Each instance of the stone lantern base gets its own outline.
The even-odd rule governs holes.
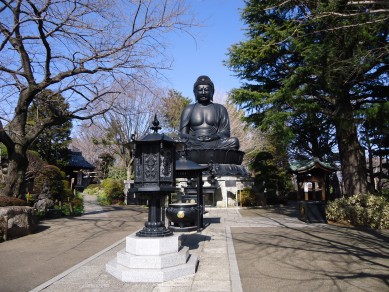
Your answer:
[[[190,275],[195,273],[197,268],[198,260],[197,256],[189,254],[189,248],[181,245],[180,235],[176,235],[165,237],[148,238],[144,237],[138,237],[134,233],[126,237],[126,248],[116,254],[118,256],[106,264],[106,271],[123,282],[163,282],[184,276]]]

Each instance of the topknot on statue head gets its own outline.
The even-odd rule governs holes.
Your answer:
[[[214,85],[212,81],[209,77],[205,75],[200,75],[202,76],[199,76],[194,84],[193,89],[194,93],[195,91],[197,86],[200,85],[209,85],[211,87],[213,94],[214,92]]]

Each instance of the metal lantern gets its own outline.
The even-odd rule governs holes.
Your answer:
[[[175,183],[175,162],[176,158],[175,141],[166,135],[157,133],[160,128],[156,115],[150,128],[155,132],[145,136],[138,140],[134,141],[135,160],[134,158],[135,169],[134,186],[132,191],[141,196],[146,197],[148,201],[149,211],[148,222],[145,223],[145,227],[140,231],[136,233],[137,236],[146,237],[160,237],[169,236],[173,234],[170,230],[166,228],[162,218],[162,208],[166,196],[176,190]]]
[[[160,129],[158,120],[155,118],[151,128],[154,132],[143,137],[139,140],[135,141],[135,171],[134,184],[136,192],[163,191],[175,191],[175,141],[169,137],[163,134],[159,134],[158,131]]]
[[[203,166],[196,163],[190,160],[187,160],[185,156],[185,150],[181,153],[183,154],[176,162],[176,176],[180,178],[186,178],[190,179],[192,178],[196,180],[197,207],[197,218],[196,222],[197,226],[197,231],[201,231],[203,227],[203,209],[204,205],[203,200],[203,189],[202,172],[209,168],[207,166]],[[170,228],[174,230],[174,228],[168,227]]]

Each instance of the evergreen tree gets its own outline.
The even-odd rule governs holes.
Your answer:
[[[389,178],[388,166],[389,148],[389,102],[381,104],[376,104],[366,110],[362,111],[363,116],[360,118],[364,121],[360,127],[360,134],[363,145],[367,151],[369,160],[368,161],[368,169],[370,188],[372,190],[382,191],[385,183]],[[375,179],[377,183],[375,185]]]
[[[306,160],[315,157],[323,161],[332,162],[338,162],[338,157],[336,147],[335,130],[332,121],[319,112],[305,112],[307,113],[296,114],[290,122],[289,126],[292,133],[294,133],[289,144],[289,152],[291,160]]]
[[[188,98],[183,96],[181,92],[171,89],[166,97],[162,98],[162,102],[160,110],[163,118],[168,128],[170,128],[172,132],[178,133],[179,131],[181,113],[186,106],[190,104],[191,100]]]
[[[54,125],[48,128],[44,129],[31,145],[30,149],[38,152],[42,159],[49,164],[54,165],[62,169],[66,166],[69,159],[69,152],[68,147],[71,141],[70,137],[72,125],[71,121],[67,121],[60,125]],[[56,111],[68,111],[69,106],[61,95],[57,94],[53,94],[53,92],[47,90],[44,91],[37,97],[29,111],[28,120],[29,125],[33,126],[41,120],[47,117],[47,116],[55,114]]]
[[[384,102],[387,98],[388,71],[389,63],[387,9],[380,9],[379,4],[356,5],[347,1],[264,1],[250,0],[243,11],[242,16],[248,26],[247,31],[248,40],[235,45],[230,48],[227,64],[239,77],[248,81],[242,88],[233,91],[233,100],[244,106],[249,112],[249,120],[269,129],[287,133],[293,131],[292,137],[302,135],[298,132],[299,118],[304,117],[304,123],[316,114],[316,127],[323,121],[329,123],[329,130],[325,135],[331,138],[330,124],[334,126],[341,164],[345,193],[353,194],[367,191],[366,160],[358,139],[356,114],[363,106],[368,109],[373,103]]]

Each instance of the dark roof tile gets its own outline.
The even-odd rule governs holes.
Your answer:
[[[82,156],[82,152],[75,151],[71,151],[71,156],[70,160],[68,164],[68,167],[72,168],[87,169],[95,169],[95,166],[90,163]]]

